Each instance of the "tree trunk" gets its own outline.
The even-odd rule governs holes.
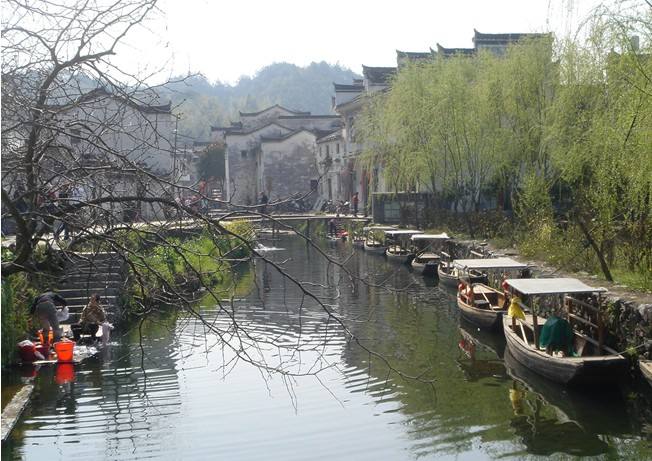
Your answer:
[[[611,274],[604,254],[600,247],[597,243],[593,238],[586,224],[581,217],[578,217],[577,220],[579,226],[582,232],[597,256],[603,273],[607,281],[613,282],[613,278]]]

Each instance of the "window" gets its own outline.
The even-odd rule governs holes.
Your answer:
[[[317,191],[318,185],[318,180],[314,179],[311,179],[310,182],[310,190],[313,191]]]
[[[79,144],[81,141],[80,137],[81,133],[80,129],[71,129],[70,143],[73,144]]]
[[[326,145],[326,155],[329,155],[330,151],[329,153],[329,145]]]
[[[339,154],[340,152],[340,145],[338,142],[336,145],[336,153]]]
[[[247,158],[247,151],[245,150],[241,150],[241,158]]]

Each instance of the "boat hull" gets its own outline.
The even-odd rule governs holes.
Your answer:
[[[437,269],[440,284],[453,288],[457,288],[459,282],[459,278],[448,273],[441,269],[443,268],[439,265]]]
[[[639,360],[639,367],[641,372],[643,376],[652,387],[652,360]]]
[[[458,294],[457,299],[457,304],[463,317],[470,322],[483,329],[499,331],[502,327],[502,318],[505,311],[501,310],[481,309],[470,305],[464,302]]]
[[[548,355],[545,351],[537,350],[525,344],[511,328],[511,317],[504,315],[503,320],[504,332],[508,349],[516,361],[534,372],[552,381],[567,385],[587,384],[593,387],[611,384],[617,381],[626,371],[626,359],[621,355],[596,356],[592,357],[557,357]]]
[[[383,246],[377,246],[369,245],[366,243],[364,243],[364,247],[365,251],[366,251],[373,254],[377,254],[381,255],[385,253],[386,248]]]
[[[411,254],[397,254],[387,250],[386,249],[385,254],[388,260],[397,263],[402,264],[406,264],[412,256]]]

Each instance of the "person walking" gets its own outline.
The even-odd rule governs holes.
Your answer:
[[[353,216],[356,217],[357,217],[358,212],[359,198],[358,192],[355,192],[351,200],[353,207]]]

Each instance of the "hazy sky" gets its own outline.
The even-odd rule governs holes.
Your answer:
[[[558,35],[574,30],[592,8],[599,4],[599,0],[489,0],[425,1],[414,0],[388,1],[334,0],[320,1],[270,0],[258,1],[236,0],[162,0],[161,14],[147,24],[155,39],[139,33],[131,37],[128,48],[121,50],[120,58],[144,69],[162,65],[175,75],[201,71],[209,80],[233,83],[242,75],[251,75],[267,64],[284,61],[302,65],[321,60],[342,65],[360,73],[362,64],[374,66],[395,66],[395,50],[426,51],[438,42],[446,47],[472,47],[473,28],[488,33],[553,31]]]

